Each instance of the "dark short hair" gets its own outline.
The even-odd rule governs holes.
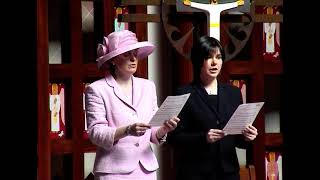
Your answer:
[[[211,56],[212,51],[217,48],[219,49],[222,56],[222,59],[224,62],[225,58],[225,54],[223,49],[222,46],[218,40],[213,37],[211,37],[206,35],[201,37],[193,44],[193,46],[191,52],[191,59],[193,67],[193,81],[195,82],[199,82],[200,80],[200,75],[201,67],[203,66],[203,62]]]

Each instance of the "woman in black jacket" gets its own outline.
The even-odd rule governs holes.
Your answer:
[[[235,110],[242,102],[242,96],[239,88],[224,83],[218,82],[217,77],[219,74],[225,57],[223,49],[219,41],[212,37],[206,36],[202,36],[199,40],[193,47],[191,56],[193,67],[194,80],[191,84],[178,89],[177,94],[191,93],[189,99],[179,115],[180,122],[175,130],[168,134],[167,142],[173,146],[175,150],[177,170],[177,180],[239,180],[239,165],[235,147],[244,148],[248,147],[248,142],[254,140],[258,133],[256,128],[252,125],[248,125],[241,135],[227,135],[222,130]]]

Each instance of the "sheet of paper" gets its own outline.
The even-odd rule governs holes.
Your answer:
[[[148,123],[152,126],[161,126],[164,122],[166,120],[170,119],[175,116],[179,116],[178,115],[182,109],[188,99],[190,95],[190,93],[187,94],[175,96],[167,96],[167,97],[158,110],[152,118],[150,122]]]
[[[228,122],[223,129],[228,135],[235,134],[241,134],[242,130],[244,130],[246,126],[253,123],[257,115],[262,107],[264,103],[265,102],[258,102],[254,103],[248,103],[239,105],[235,112],[233,114]]]

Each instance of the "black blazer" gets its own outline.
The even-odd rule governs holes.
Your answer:
[[[199,174],[217,172],[233,172],[238,173],[239,169],[238,159],[236,153],[235,147],[246,148],[248,144],[244,139],[242,135],[229,135],[214,143],[207,143],[206,139],[206,135],[209,129],[222,129],[238,106],[242,103],[241,93],[239,88],[226,84],[218,83],[218,102],[219,112],[214,106],[210,106],[208,99],[208,95],[205,89],[199,84],[194,83],[178,89],[177,95],[181,94],[192,93],[182,110],[178,116],[181,120],[175,130],[168,134],[167,142],[174,148],[175,156],[175,161],[178,172],[176,173],[184,174],[183,176],[188,177],[188,174],[201,173]]]

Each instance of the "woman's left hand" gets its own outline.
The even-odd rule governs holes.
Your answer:
[[[258,134],[258,132],[256,128],[254,126],[250,125],[248,126],[244,129],[242,133],[244,136],[246,141],[251,141],[255,139]]]
[[[166,121],[165,121],[162,127],[165,129],[166,133],[167,133],[173,130],[177,127],[177,125],[180,120],[178,117],[174,117],[170,119]]]
[[[165,121],[161,127],[159,129],[157,133],[158,135],[158,137],[162,137],[169,132],[173,131],[177,126],[177,125],[180,120],[178,117],[174,117],[170,119]]]

